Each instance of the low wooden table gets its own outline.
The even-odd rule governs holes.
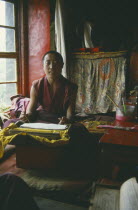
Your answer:
[[[99,162],[100,160],[99,174],[101,178],[106,177],[114,179],[116,179],[121,166],[123,166],[126,164],[133,166],[134,165],[138,165],[138,131],[130,131],[115,129],[107,129],[107,132],[101,137],[100,142],[100,155]],[[113,125],[125,127],[132,127],[136,125],[138,126],[138,123],[132,122],[114,121]]]

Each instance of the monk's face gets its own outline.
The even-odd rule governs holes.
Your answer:
[[[61,73],[63,66],[63,62],[59,59],[57,55],[52,53],[50,53],[46,55],[43,63],[44,67],[44,71],[47,77],[47,78],[54,79],[58,79],[61,74]]]

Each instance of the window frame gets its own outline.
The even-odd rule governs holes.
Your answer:
[[[1,0],[7,2],[14,3],[15,13],[14,11],[15,17],[15,27],[9,27],[1,25],[4,28],[15,28],[15,36],[16,52],[0,52],[0,58],[15,58],[17,62],[16,66],[17,82],[0,82],[0,84],[3,84],[16,83],[17,89],[17,94],[21,93],[19,94],[27,95],[28,93],[27,86],[28,88],[28,19],[27,0]]]

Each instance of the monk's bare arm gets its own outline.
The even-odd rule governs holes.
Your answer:
[[[38,99],[37,94],[34,87],[32,85],[30,93],[30,102],[27,109],[27,115],[29,119],[31,119],[35,118],[35,114],[37,106],[37,101]]]

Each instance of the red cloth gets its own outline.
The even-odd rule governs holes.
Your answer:
[[[26,113],[26,111],[30,101],[30,98],[24,97],[25,96],[20,96],[16,98],[15,97],[12,101],[12,104],[10,110],[10,114],[11,118],[17,118],[19,117],[21,113]]]

